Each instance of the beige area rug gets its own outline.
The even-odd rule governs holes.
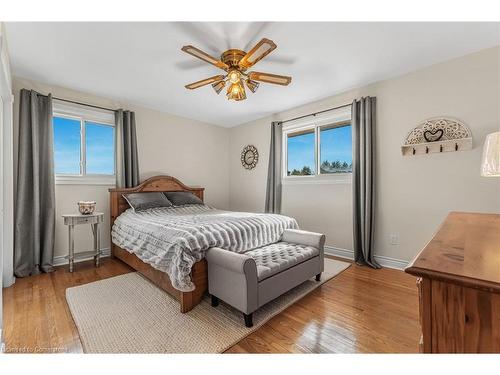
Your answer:
[[[232,346],[289,306],[349,267],[349,263],[329,259],[325,259],[325,269],[320,283],[312,279],[307,281],[275,300],[267,304],[254,313],[254,328],[245,328],[242,313],[221,302],[217,308],[212,307],[208,295],[197,307],[185,314],[180,313],[178,302],[139,274],[135,272],[67,289],[66,298],[81,339],[84,351],[88,353],[220,353]]]

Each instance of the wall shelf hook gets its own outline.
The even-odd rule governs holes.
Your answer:
[[[472,134],[469,128],[464,124],[458,120],[451,118],[438,117],[429,119],[421,123],[409,132],[401,149],[403,155],[417,155],[455,151],[463,151],[472,149]]]

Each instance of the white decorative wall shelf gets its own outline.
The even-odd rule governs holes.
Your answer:
[[[472,134],[469,128],[464,124],[456,119],[448,118],[433,118],[427,120],[416,127],[408,134],[401,149],[403,155],[417,155],[440,152],[459,151],[468,150],[472,149]]]

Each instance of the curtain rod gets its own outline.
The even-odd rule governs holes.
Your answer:
[[[326,112],[338,109],[347,107],[352,105],[352,103],[348,103],[350,104],[347,104],[335,107],[309,114],[297,117],[283,121],[280,123],[284,123],[300,119],[311,116],[315,116]]]
[[[117,110],[104,107],[93,105],[76,101],[74,101],[57,97],[53,96],[53,99],[70,103],[81,105],[94,108],[110,111],[115,112]]]

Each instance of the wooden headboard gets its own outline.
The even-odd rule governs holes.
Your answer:
[[[154,192],[185,191],[193,193],[203,201],[204,197],[204,188],[200,187],[188,187],[174,177],[168,176],[155,176],[146,180],[137,186],[130,188],[117,188],[109,189],[110,195],[110,225],[112,226],[116,218],[129,207],[128,202],[121,196],[124,194],[138,192]]]

